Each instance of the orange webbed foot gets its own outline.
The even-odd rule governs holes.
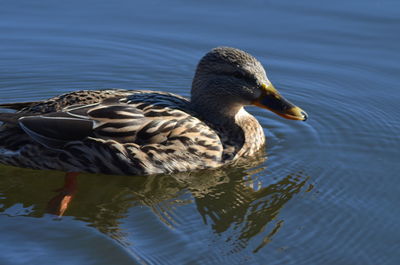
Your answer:
[[[47,212],[56,215],[61,216],[64,214],[73,198],[77,190],[77,176],[80,174],[77,172],[68,172],[67,174],[66,172],[64,185],[65,186],[55,191],[60,192],[48,202],[47,207]]]

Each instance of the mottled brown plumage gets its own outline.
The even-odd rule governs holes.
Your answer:
[[[83,90],[66,94],[43,101],[35,102],[4,104],[0,107],[15,109],[17,113],[0,113],[0,120],[4,123],[0,128],[0,163],[38,169],[55,169],[70,172],[84,172],[137,175],[176,172],[218,167],[245,156],[251,156],[264,145],[263,129],[254,117],[245,111],[244,106],[251,104],[267,108],[286,118],[305,120],[306,114],[280,96],[270,83],[261,64],[249,54],[235,48],[221,47],[212,50],[203,57],[198,66],[193,81],[190,100],[177,95],[163,92],[136,90]]]

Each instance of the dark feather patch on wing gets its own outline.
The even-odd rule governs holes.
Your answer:
[[[19,123],[22,129],[33,139],[41,144],[50,148],[55,148],[57,149],[63,147],[68,141],[81,140],[92,135],[93,121],[82,119],[66,117],[64,112],[59,116],[41,116],[23,117],[19,119]]]

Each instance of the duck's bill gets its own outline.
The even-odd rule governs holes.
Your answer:
[[[268,85],[263,84],[262,87],[262,94],[257,100],[252,103],[259,107],[267,109],[273,112],[282,117],[293,120],[300,120],[305,121],[308,117],[307,113],[287,100],[282,96],[279,93],[273,86],[272,84]]]

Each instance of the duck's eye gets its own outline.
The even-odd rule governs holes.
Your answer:
[[[244,78],[244,75],[240,72],[237,71],[233,73],[233,76],[240,79]]]
[[[253,77],[246,74],[242,72],[236,71],[233,74],[233,76],[239,79],[243,80],[247,82],[255,82],[255,79]]]

